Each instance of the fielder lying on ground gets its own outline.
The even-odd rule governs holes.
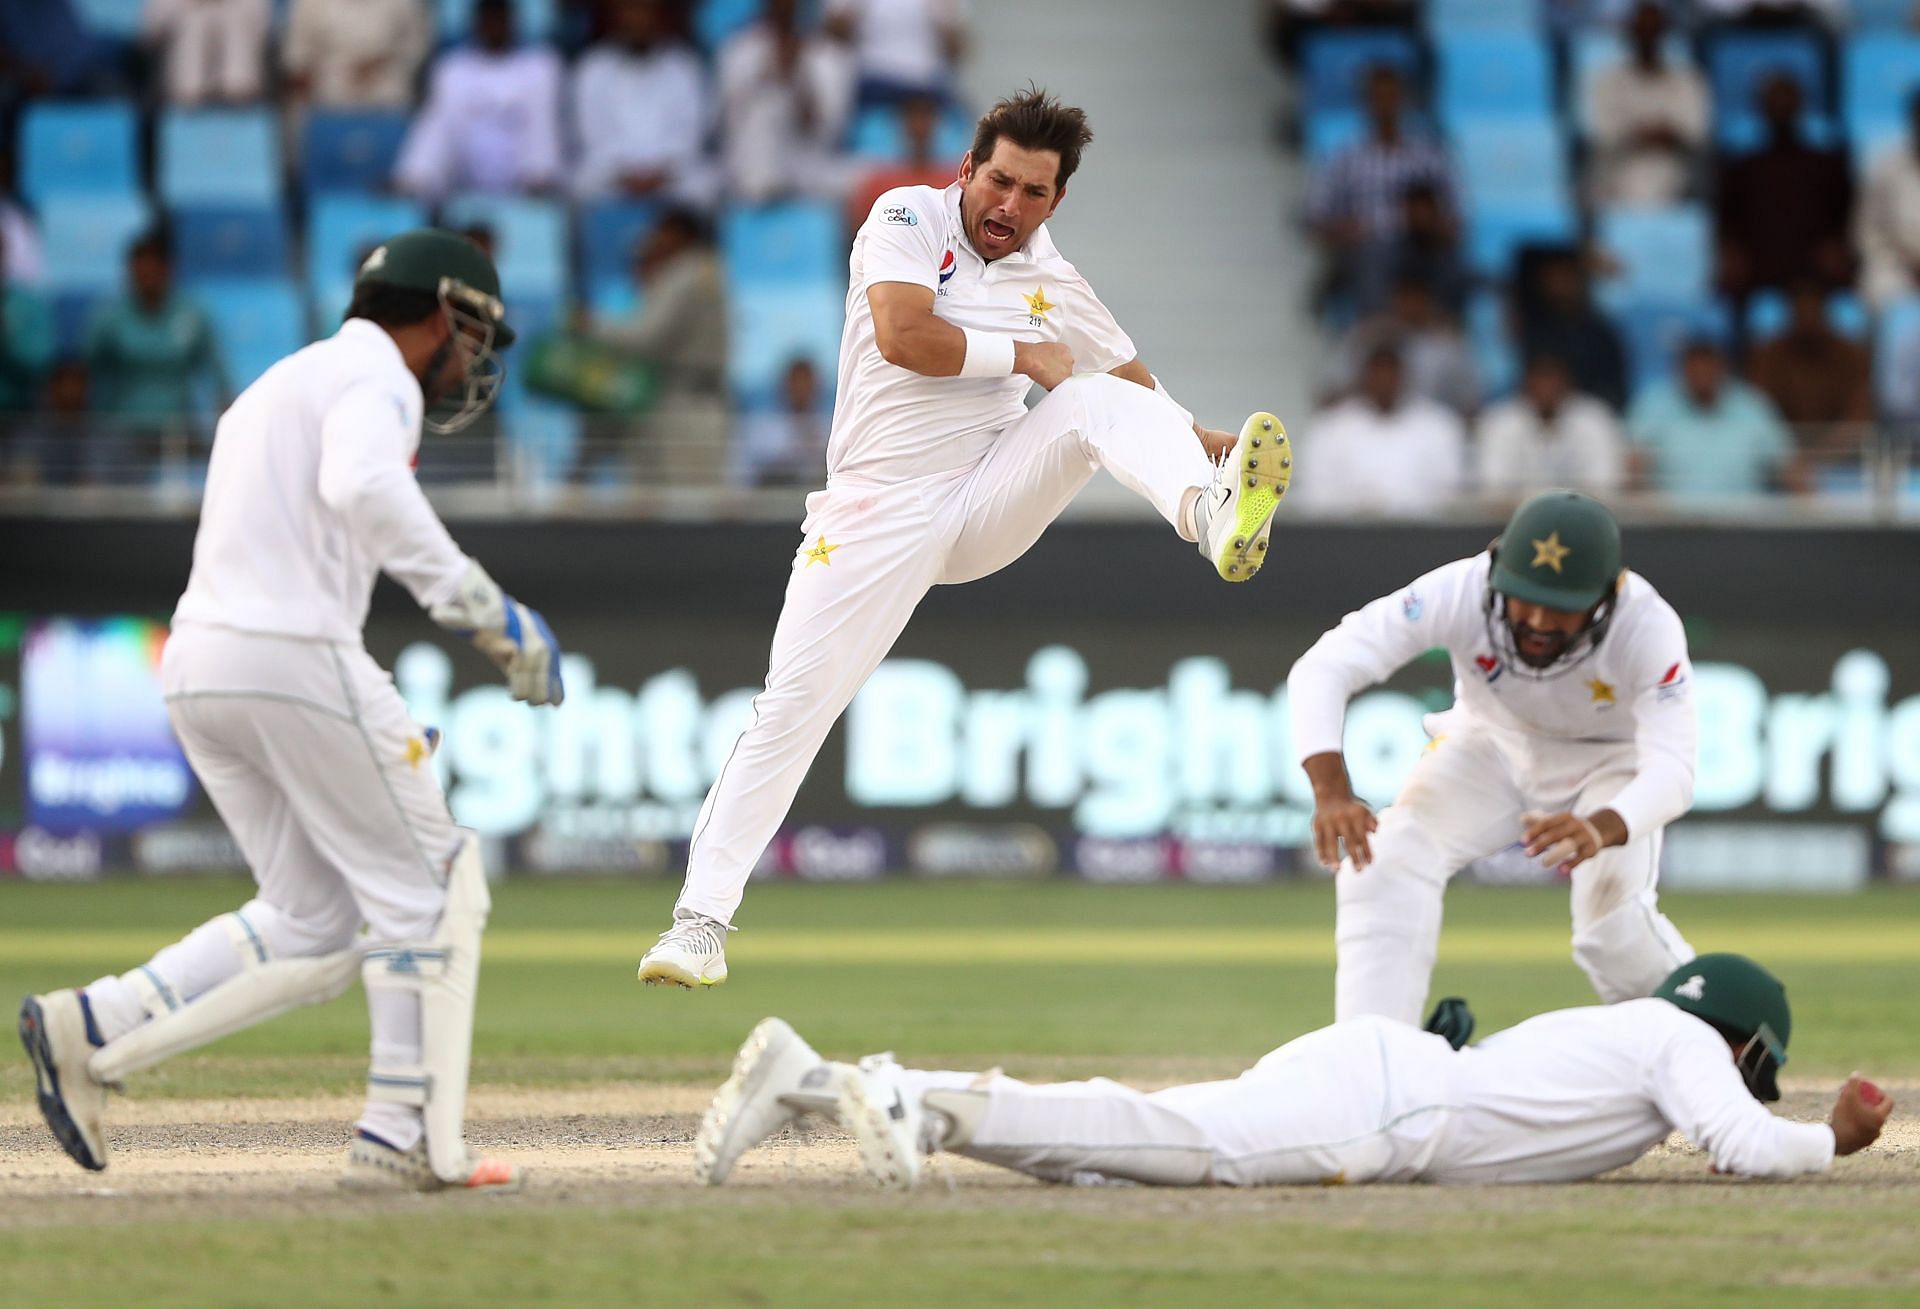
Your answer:
[[[1893,1104],[1857,1075],[1843,1084],[1828,1123],[1795,1123],[1772,1115],[1759,1101],[1778,1100],[1777,1070],[1785,1061],[1791,1019],[1783,986],[1761,967],[1739,955],[1700,955],[1669,976],[1649,999],[1546,1013],[1458,1051],[1448,1037],[1374,1015],[1308,1033],[1269,1054],[1239,1078],[1144,1093],[1106,1080],[1031,1086],[998,1073],[930,1072],[900,1067],[890,1055],[869,1056],[856,1065],[825,1061],[780,1019],[765,1019],[749,1036],[696,1137],[696,1174],[709,1185],[723,1183],[740,1155],[804,1113],[833,1115],[856,1140],[864,1170],[882,1186],[905,1189],[918,1183],[926,1155],[944,1150],[1051,1181],[1235,1186],[1424,1181],[1440,1183],[1561,1182],[1590,1178],[1631,1163],[1677,1130],[1709,1152],[1721,1172],[1774,1178],[1816,1172],[1875,1141]]]

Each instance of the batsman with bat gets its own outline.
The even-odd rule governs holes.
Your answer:
[[[1622,568],[1619,528],[1603,504],[1574,492],[1552,491],[1526,500],[1488,551],[1447,564],[1351,614],[1300,657],[1287,678],[1293,741],[1314,791],[1313,838],[1321,862],[1337,870],[1336,1020],[1373,1014],[1417,1024],[1437,954],[1444,889],[1454,873],[1470,861],[1514,847],[1571,876],[1573,956],[1604,1003],[1644,997],[1694,951],[1656,905],[1662,830],[1691,805],[1697,731],[1687,644],[1679,617],[1644,578]],[[1376,817],[1352,793],[1342,751],[1344,710],[1352,696],[1436,646],[1451,657],[1455,706],[1426,722],[1431,741],[1393,804]]]
[[[724,940],[751,872],[772,839],[831,726],[890,649],[928,589],[983,578],[1020,559],[1099,468],[1145,499],[1229,581],[1247,581],[1266,560],[1271,518],[1291,479],[1291,451],[1279,420],[1256,412],[1236,436],[1203,428],[1165,393],[1084,277],[1059,254],[1047,229],[1091,136],[1082,112],[1034,90],[1001,102],[983,116],[953,186],[900,188],[881,195],[854,241],[826,488],[810,496],[762,691],[754,699],[752,720],[723,766],[697,819],[673,924],[643,957],[641,981],[707,987],[727,977]],[[1029,412],[1024,398],[1035,383],[1050,393]]]
[[[512,342],[493,261],[466,237],[427,228],[392,237],[365,260],[339,332],[278,362],[233,402],[217,426],[189,581],[176,609],[160,671],[170,719],[192,767],[249,864],[258,894],[127,972],[24,1000],[18,1030],[36,1071],[39,1106],[60,1145],[85,1169],[106,1168],[105,1092],[125,1076],[299,1006],[329,1000],[363,978],[372,1034],[368,1094],[341,1180],[353,1188],[502,1190],[521,1184],[518,1167],[467,1153],[464,1114],[480,944],[490,898],[475,836],[455,827],[429,759],[431,743],[361,639],[375,577],[382,570],[403,584],[437,623],[467,636],[506,673],[513,697],[535,705],[561,703],[560,651],[541,615],[509,597],[453,542],[412,475],[422,430],[456,431],[490,405],[503,373],[497,352]]]

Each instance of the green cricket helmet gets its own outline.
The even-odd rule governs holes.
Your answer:
[[[456,339],[464,343],[467,355],[464,392],[451,415],[423,420],[428,429],[442,433],[460,430],[470,424],[494,401],[504,376],[504,364],[498,352],[512,345],[516,335],[506,321],[498,273],[492,260],[476,243],[461,235],[438,228],[416,228],[393,237],[371,251],[355,276],[354,289],[378,285],[435,297],[452,329],[443,351],[453,350]],[[443,359],[437,357],[428,368],[428,376],[438,372]]]
[[[1491,638],[1518,673],[1542,677],[1568,668],[1603,638],[1623,576],[1619,525],[1601,502],[1577,492],[1557,490],[1538,493],[1517,507],[1500,537],[1493,541],[1486,604]],[[1504,611],[1509,598],[1563,612],[1589,614],[1588,623],[1565,646],[1539,664],[1521,656]]]
[[[1703,954],[1675,969],[1652,994],[1711,1024],[1732,1040],[1741,1042],[1736,1060],[1743,1079],[1756,1098],[1770,1102],[1780,1098],[1776,1071],[1786,1063],[1791,1027],[1790,1011],[1783,984],[1754,961],[1734,953]]]

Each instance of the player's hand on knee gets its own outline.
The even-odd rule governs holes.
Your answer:
[[[504,593],[476,561],[472,561],[457,593],[431,607],[429,614],[437,624],[465,636],[506,675],[512,698],[536,705],[559,705],[564,697],[558,641],[541,614]]]
[[[1852,1154],[1872,1144],[1878,1137],[1894,1106],[1894,1101],[1871,1082],[1855,1073],[1842,1085],[1829,1121],[1835,1136],[1835,1154],[1840,1155]]]
[[[1336,871],[1340,865],[1342,848],[1352,860],[1356,871],[1364,869],[1371,863],[1370,834],[1378,828],[1378,819],[1363,802],[1351,796],[1322,800],[1316,806],[1312,822],[1312,829],[1316,855],[1323,866]]]
[[[1014,372],[1026,376],[1049,392],[1074,375],[1074,359],[1071,349],[1063,343],[1051,342],[1015,342]]]

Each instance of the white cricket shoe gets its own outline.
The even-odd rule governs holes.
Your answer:
[[[771,1016],[757,1024],[738,1051],[731,1074],[710,1103],[695,1139],[695,1177],[706,1186],[722,1185],[742,1153],[769,1138],[806,1112],[833,1112],[843,1066],[827,1062],[783,1020]]]
[[[1266,561],[1272,518],[1289,486],[1292,474],[1291,448],[1283,424],[1271,413],[1256,412],[1245,421],[1237,442],[1222,461],[1211,485],[1200,490],[1202,526],[1198,548],[1211,560],[1222,578],[1231,582],[1248,581]]]
[[[843,1079],[837,1110],[841,1125],[855,1140],[863,1168],[873,1181],[886,1189],[909,1190],[919,1183],[925,1157],[938,1145],[929,1136],[927,1116],[918,1096],[906,1094],[900,1086],[899,1067],[891,1054],[876,1054],[862,1059]]]
[[[731,927],[705,915],[676,920],[672,926],[643,957],[638,970],[639,981],[651,985],[666,983],[689,989],[699,986],[709,987],[723,983],[728,975],[724,952],[725,936]]]
[[[87,1019],[79,990],[67,989],[23,999],[19,1015],[18,1034],[35,1070],[38,1105],[57,1142],[74,1161],[89,1170],[100,1171],[108,1167],[103,1125],[107,1088],[88,1071],[88,1062],[97,1047],[89,1038]]]
[[[469,1173],[463,1181],[449,1182],[437,1176],[431,1166],[424,1137],[406,1152],[361,1131],[355,1131],[339,1181],[342,1188],[357,1191],[417,1191],[464,1190],[489,1193],[512,1193],[523,1189],[526,1173],[517,1165],[492,1157],[469,1158]]]

